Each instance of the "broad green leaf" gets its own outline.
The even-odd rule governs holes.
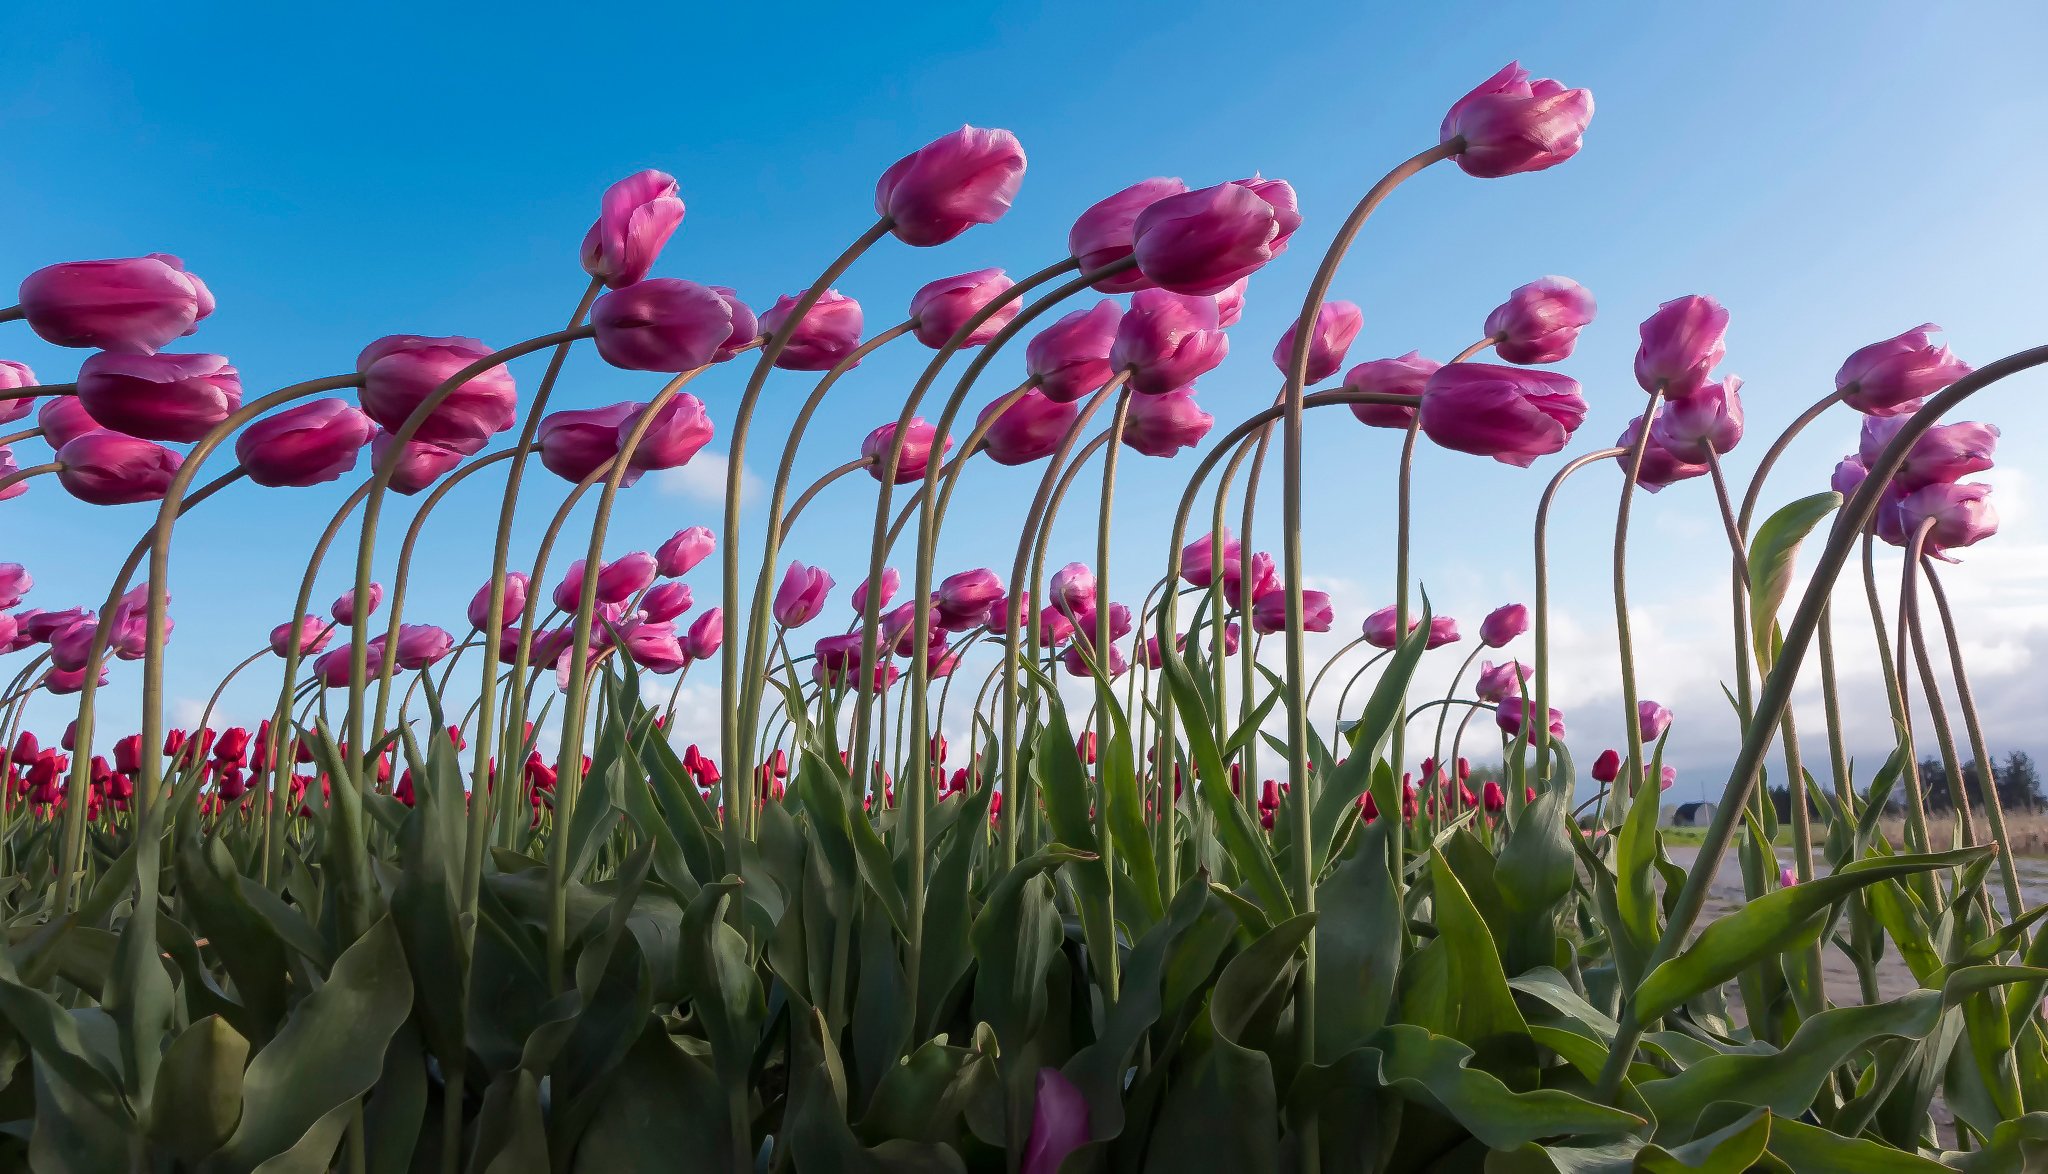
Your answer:
[[[1382,1030],[1369,1049],[1378,1054],[1381,1080],[1404,1095],[1448,1115],[1490,1148],[1511,1150],[1546,1137],[1598,1135],[1629,1131],[1642,1123],[1636,1116],[1553,1088],[1517,1093],[1489,1073],[1466,1066],[1474,1053],[1461,1043],[1414,1026],[1394,1024]]]
[[[730,1170],[731,1135],[724,1097],[710,1068],[678,1046],[650,1019],[620,1066],[583,1134],[570,1167],[579,1174],[621,1174],[625,1171],[672,1168],[687,1154],[690,1162],[706,1170]]]
[[[1494,940],[1470,897],[1439,851],[1430,856],[1431,894],[1438,927],[1437,943],[1444,948],[1447,967],[1446,991],[1450,992],[1450,1022],[1446,1034],[1474,1049],[1476,1063],[1516,1090],[1527,1090],[1536,1084],[1535,1050],[1502,969]]]
[[[691,995],[691,1006],[710,1041],[715,1068],[727,1090],[744,1088],[765,1013],[764,997],[744,939],[723,917],[726,902],[740,892],[739,879],[729,876],[719,883],[705,885],[685,913],[683,921],[681,975]]]
[[[1331,1064],[1361,1046],[1384,1025],[1392,1003],[1403,952],[1401,914],[1385,850],[1389,821],[1381,820],[1363,828],[1356,843],[1318,888],[1317,906],[1326,912],[1317,936],[1318,966],[1316,993],[1316,1057]]]
[[[1863,1138],[1848,1138],[1791,1118],[1775,1117],[1772,1123],[1767,1152],[1796,1174],[1833,1174],[1851,1170],[1858,1174],[1946,1174],[1948,1168],[1935,1161]]]
[[[1635,1169],[1646,1174],[1746,1174],[1761,1156],[1772,1134],[1773,1120],[1769,1110],[1759,1109],[1743,1114],[1730,1124],[1669,1148],[1652,1143],[1636,1157]]]
[[[1210,716],[1187,666],[1176,652],[1166,646],[1170,639],[1162,643],[1162,664],[1169,690],[1185,715],[1184,730],[1202,801],[1213,815],[1216,831],[1226,852],[1272,916],[1282,917],[1292,912],[1293,906],[1273,858],[1262,836],[1230,789],[1228,775],[1213,737]]]
[[[150,1115],[151,1138],[184,1162],[197,1162],[221,1146],[232,1135],[242,1111],[243,1071],[250,1043],[220,1016],[209,1016],[192,1024],[175,1039],[166,1053],[154,1091]]]
[[[1760,662],[1768,666],[1774,658],[1772,634],[1778,612],[1790,588],[1798,548],[1808,534],[1843,502],[1841,494],[1829,491],[1795,501],[1777,510],[1756,529],[1749,552],[1751,638]]]
[[[1404,714],[1409,683],[1425,649],[1431,629],[1431,610],[1425,595],[1420,616],[1416,618],[1414,628],[1402,637],[1348,737],[1350,747],[1347,757],[1332,770],[1314,801],[1312,828],[1315,843],[1311,859],[1319,869],[1327,859],[1336,828],[1372,783],[1372,772],[1393,726]],[[1390,813],[1383,797],[1379,800],[1381,813]]]

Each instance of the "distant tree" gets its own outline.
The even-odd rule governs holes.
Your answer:
[[[2044,803],[2041,778],[2029,755],[2020,749],[2009,753],[2002,768],[1994,769],[2001,802],[2005,807],[2035,809]]]
[[[1953,804],[1947,772],[1941,760],[1935,757],[1926,757],[1921,760],[1918,767],[1918,774],[1925,808],[1930,811],[1938,812],[1950,810]]]

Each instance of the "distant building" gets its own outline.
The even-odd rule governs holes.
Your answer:
[[[1688,802],[1680,805],[1673,810],[1670,823],[1674,827],[1701,827],[1710,824],[1716,812],[1716,806],[1708,802]]]

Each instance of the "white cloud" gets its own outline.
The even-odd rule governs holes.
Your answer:
[[[727,454],[723,452],[702,451],[688,464],[676,469],[665,470],[658,474],[657,485],[663,492],[686,497],[709,504],[719,504],[724,501],[729,468]],[[746,503],[758,499],[764,488],[764,483],[752,470],[743,468],[741,478],[741,502]]]

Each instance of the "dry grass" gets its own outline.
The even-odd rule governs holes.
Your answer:
[[[2048,811],[2032,810],[2007,811],[2005,818],[2008,838],[2015,855],[2048,857]],[[1929,817],[1928,824],[1930,842],[1939,849],[1954,842],[1954,812]],[[1904,840],[1904,823],[1902,817],[1888,816],[1880,821],[1880,830],[1895,848],[1902,847]],[[1981,842],[1989,837],[1987,822],[1981,809],[1973,809],[1971,814],[1977,841]]]

